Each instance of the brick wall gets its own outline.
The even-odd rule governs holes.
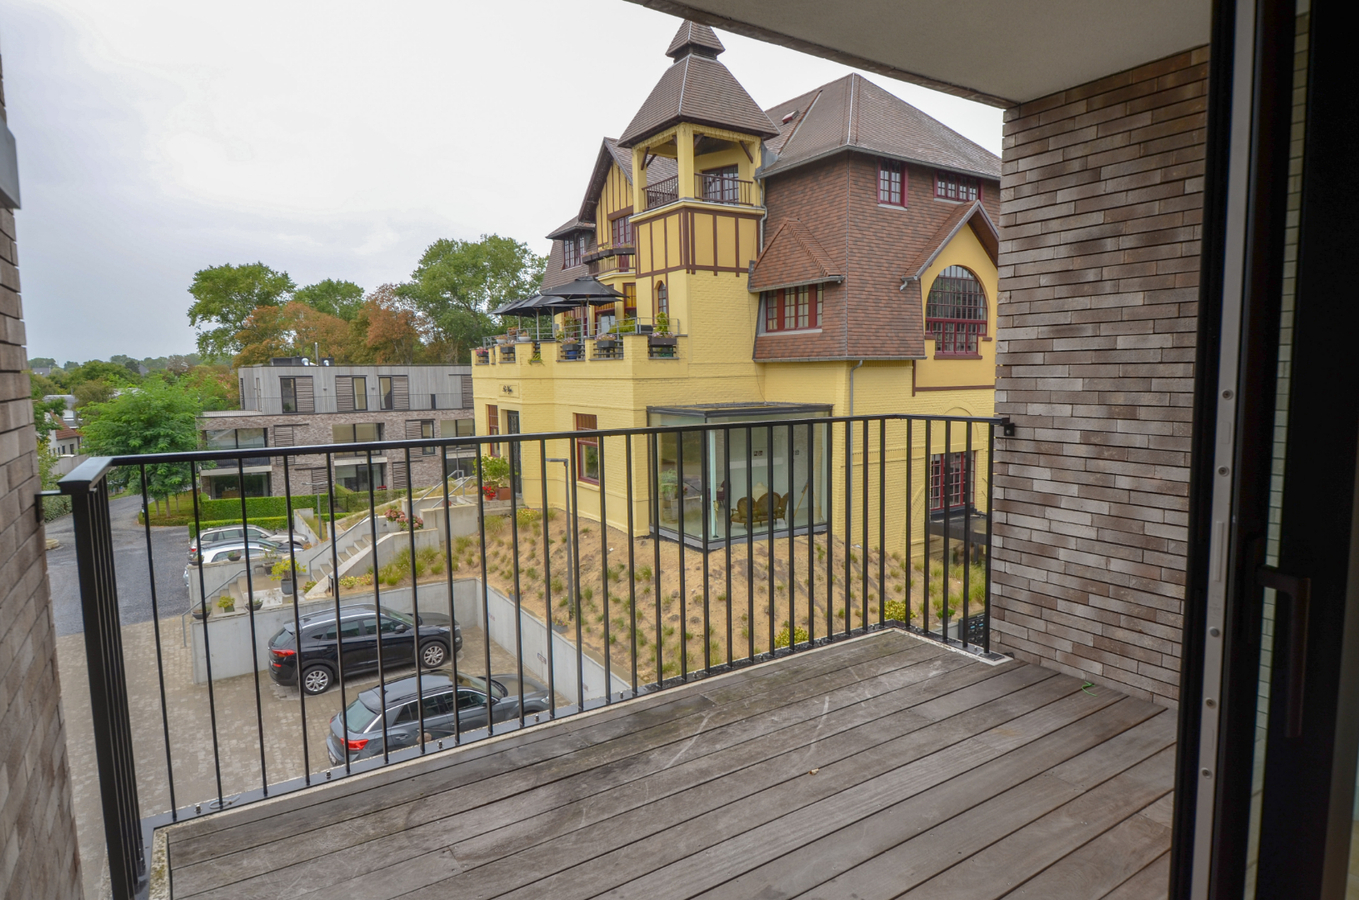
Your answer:
[[[993,628],[1000,648],[1015,656],[1169,705],[1177,702],[1187,523],[1187,493],[1205,126],[1207,49],[1199,48],[1008,110],[1005,116],[1000,225],[997,414],[1016,420],[1018,435],[997,443]]]
[[[788,218],[798,218],[812,233],[846,278],[842,285],[829,285],[825,297],[825,321],[821,334],[758,337],[755,358],[761,361],[816,358],[899,359],[924,356],[923,313],[918,284],[904,293],[900,288],[909,263],[915,260],[957,208],[959,203],[939,200],[934,197],[934,168],[907,165],[907,207],[891,208],[878,205],[877,159],[870,155],[846,151],[769,178],[766,187],[766,240]],[[1001,211],[996,181],[983,181],[982,202],[994,221]]]
[[[35,491],[40,490],[35,455],[36,441],[30,400],[15,239],[14,211],[0,207],[0,570],[4,577],[0,581],[0,897],[79,898],[82,890],[55,651],[55,634],[50,610],[43,530],[34,513]],[[0,87],[0,119],[4,118],[3,91]]]

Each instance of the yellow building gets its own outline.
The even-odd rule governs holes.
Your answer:
[[[937,424],[930,429],[897,421],[868,427],[866,457],[862,424],[849,440],[852,484],[846,485],[846,426],[814,423],[829,416],[901,414],[992,416],[999,158],[855,74],[764,111],[717,58],[724,48],[710,28],[685,22],[666,52],[673,62],[618,140],[604,139],[579,212],[554,232],[544,291],[591,275],[625,299],[556,315],[552,330],[479,351],[472,370],[480,433],[583,432],[574,457],[564,440],[546,454],[572,462],[580,515],[597,519],[602,498],[611,525],[627,524],[628,447],[621,437],[594,439],[584,432],[645,426],[706,425],[711,429],[631,442],[632,517],[639,534],[652,527],[671,535],[714,541],[768,525],[759,499],[773,492],[779,528],[850,524],[861,538],[865,527],[856,497],[866,458],[872,480],[889,470],[884,488],[904,506],[907,445],[917,466],[909,501],[916,517],[963,505],[987,494],[975,473],[985,472],[985,429]],[[563,505],[568,475],[529,444],[514,464],[524,503],[539,505],[545,491],[550,504]],[[902,515],[889,514],[885,529],[891,545],[902,540]],[[868,540],[876,545],[879,527],[876,499],[868,511]]]

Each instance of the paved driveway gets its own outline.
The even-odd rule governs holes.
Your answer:
[[[111,529],[114,547],[121,621],[126,625],[151,621],[153,617],[145,528],[136,521],[141,502],[139,495],[110,500]],[[73,517],[69,515],[47,524],[47,538],[59,540],[59,547],[47,552],[47,559],[54,620],[58,635],[83,633],[78,574],[74,548]],[[151,551],[155,566],[156,605],[162,618],[184,612],[190,602],[183,581],[183,571],[187,562],[188,530],[185,526],[152,528]]]

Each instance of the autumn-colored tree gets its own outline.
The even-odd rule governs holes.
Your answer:
[[[395,285],[385,284],[368,295],[363,308],[356,317],[356,324],[361,318],[366,326],[365,346],[372,352],[372,362],[380,364],[413,364],[421,348],[418,316],[413,310],[401,303]]]
[[[341,318],[319,311],[299,301],[292,301],[282,306],[262,306],[252,312],[237,338],[242,349],[234,358],[235,365],[265,364],[272,358],[282,356],[311,356],[318,353],[335,356],[339,362],[349,362],[350,324]]]

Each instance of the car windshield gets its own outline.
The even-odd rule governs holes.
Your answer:
[[[404,614],[384,607],[382,611],[384,616],[397,622],[411,626],[415,624],[413,619]]]
[[[348,731],[363,733],[378,717],[378,712],[368,707],[361,696],[347,707],[345,714],[345,724]]]
[[[482,693],[487,693],[487,679],[459,672],[457,679],[459,685],[472,688]],[[505,696],[506,692],[503,686],[493,681],[490,693],[494,698],[499,699]]]

